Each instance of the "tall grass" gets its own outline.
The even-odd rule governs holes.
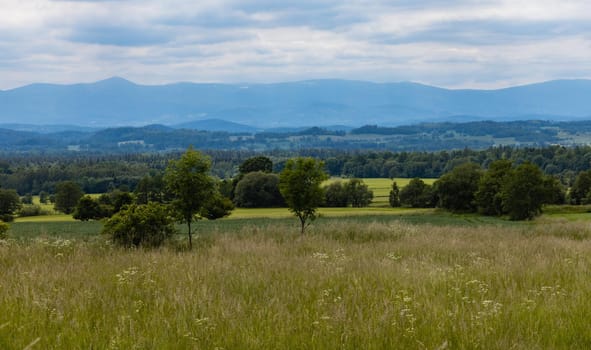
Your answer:
[[[174,244],[159,250],[120,250],[94,235],[85,239],[39,238],[6,241],[0,244],[0,349],[22,349],[35,342],[31,348],[46,349],[90,348],[101,349],[277,349],[566,349],[591,347],[591,277],[591,230],[586,223],[566,222],[503,227],[495,226],[416,225],[399,221],[381,222],[333,221],[314,226],[303,238],[290,223],[281,221],[236,227],[230,231],[219,227],[197,239],[197,249],[187,253]]]

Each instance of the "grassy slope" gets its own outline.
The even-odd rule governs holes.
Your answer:
[[[179,252],[173,247],[152,251],[123,251],[104,243],[104,239],[88,236],[86,241],[43,238],[25,241],[8,241],[0,245],[0,348],[21,349],[36,341],[35,348],[52,349],[84,348],[231,349],[293,348],[320,349],[441,349],[445,348],[522,349],[566,349],[591,347],[591,327],[587,319],[591,311],[591,230],[585,222],[560,222],[550,219],[542,224],[470,225],[469,216],[447,216],[448,224],[411,224],[398,220],[376,221],[380,218],[325,219],[312,227],[307,236],[300,238],[291,220],[243,221],[241,226],[210,226],[210,235],[199,235],[194,252]]]

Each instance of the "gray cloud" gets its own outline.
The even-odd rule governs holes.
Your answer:
[[[185,0],[38,0],[39,6],[19,0],[4,0],[0,5],[0,69],[0,89],[36,81],[65,82],[97,80],[115,74],[143,83],[160,83],[181,80],[231,82],[243,81],[264,82],[318,78],[338,78],[383,81],[413,80],[436,85],[454,87],[493,87],[566,77],[589,78],[591,50],[591,6],[584,1],[541,0],[537,1],[469,0],[374,0],[305,0],[295,1],[257,0],[229,0],[194,2]]]

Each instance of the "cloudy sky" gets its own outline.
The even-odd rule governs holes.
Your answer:
[[[585,0],[393,0],[389,1],[343,0],[200,0],[70,0],[0,0],[0,89],[8,89],[35,82],[69,83],[94,81],[113,76],[120,76],[145,85],[183,81],[204,82],[271,82],[329,78],[354,79],[380,82],[413,81],[450,88],[495,88],[562,78],[591,78],[591,1]]]

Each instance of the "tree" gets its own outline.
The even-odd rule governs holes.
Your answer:
[[[12,221],[14,213],[21,208],[22,205],[19,196],[15,190],[0,189],[0,220],[7,221]]]
[[[440,179],[435,182],[434,186],[436,194],[439,200],[439,206],[454,212],[472,212],[476,211],[477,207],[475,199],[475,193],[477,192],[482,172],[478,165],[473,163],[466,163],[456,167],[450,172],[443,175]]]
[[[230,215],[232,210],[234,209],[234,205],[230,199],[223,196],[219,193],[216,193],[207,203],[203,208],[200,214],[200,216],[209,220],[214,220],[225,217]]]
[[[285,200],[288,206],[290,211],[296,215],[300,221],[301,227],[301,233],[304,234],[306,226],[312,221],[316,219],[316,210],[323,200],[324,196],[323,190],[321,186],[322,182],[329,177],[323,170],[324,163],[311,158],[298,157],[300,158],[289,159],[280,175],[279,189]]]
[[[200,218],[199,214],[203,211],[207,204],[209,199],[213,197],[217,191],[214,179],[208,174],[211,166],[210,159],[191,147],[177,160],[171,160],[168,165],[165,172],[164,179],[168,189],[173,194],[174,198],[172,205],[178,217],[182,222],[186,223],[188,228],[189,248],[192,249],[192,236],[191,225],[193,221]]]
[[[336,181],[329,184],[324,187],[324,191],[325,199],[323,204],[327,207],[347,207],[349,203],[348,193],[345,187],[341,181]]]
[[[41,204],[46,204],[48,200],[48,193],[44,191],[40,191],[39,194],[39,200]]]
[[[125,247],[158,247],[175,232],[174,227],[174,221],[169,212],[166,206],[159,203],[152,202],[145,205],[141,205],[133,204],[126,207],[107,221],[102,231],[102,233],[110,236],[115,243]]]
[[[234,196],[234,202],[238,207],[251,208],[276,207],[284,205],[284,201],[279,190],[279,177],[275,174],[269,174],[258,171],[246,174],[236,185]]]
[[[368,186],[360,179],[355,178],[348,181],[345,185],[345,190],[347,194],[348,202],[353,207],[364,207],[368,206],[371,202],[373,198],[373,191],[369,190]]]
[[[93,220],[97,220],[101,219],[105,217],[111,216],[112,212],[99,203],[99,201],[94,199],[86,194],[85,196],[81,197],[74,211],[73,216],[74,219],[84,221]]]
[[[246,174],[252,172],[258,172],[271,173],[273,169],[273,164],[271,160],[267,157],[263,156],[258,156],[247,159],[239,166],[239,172],[242,174]]]
[[[392,188],[389,194],[389,202],[391,207],[399,207],[401,206],[400,197],[400,191],[398,186],[395,180],[392,184]]]
[[[66,214],[71,214],[74,210],[79,200],[84,194],[82,190],[79,185],[71,181],[67,181],[56,184],[55,201],[55,209],[62,212]]]
[[[588,204],[587,200],[591,191],[591,170],[583,171],[578,174],[572,187],[570,191],[570,202],[573,204]]]
[[[544,176],[539,167],[529,162],[525,162],[519,166],[513,171],[512,175],[507,178],[502,190],[503,206],[511,220],[528,220],[540,214],[543,205],[548,193],[544,185]]]
[[[475,195],[475,199],[479,212],[484,215],[499,216],[505,214],[505,211],[503,207],[503,200],[502,191],[503,185],[512,174],[512,161],[503,159],[494,161],[490,164],[488,170],[484,173],[479,182],[478,189]]]
[[[433,206],[433,194],[430,186],[424,183],[424,181],[419,178],[413,178],[400,192],[400,199],[401,205],[416,208],[425,208]]]

